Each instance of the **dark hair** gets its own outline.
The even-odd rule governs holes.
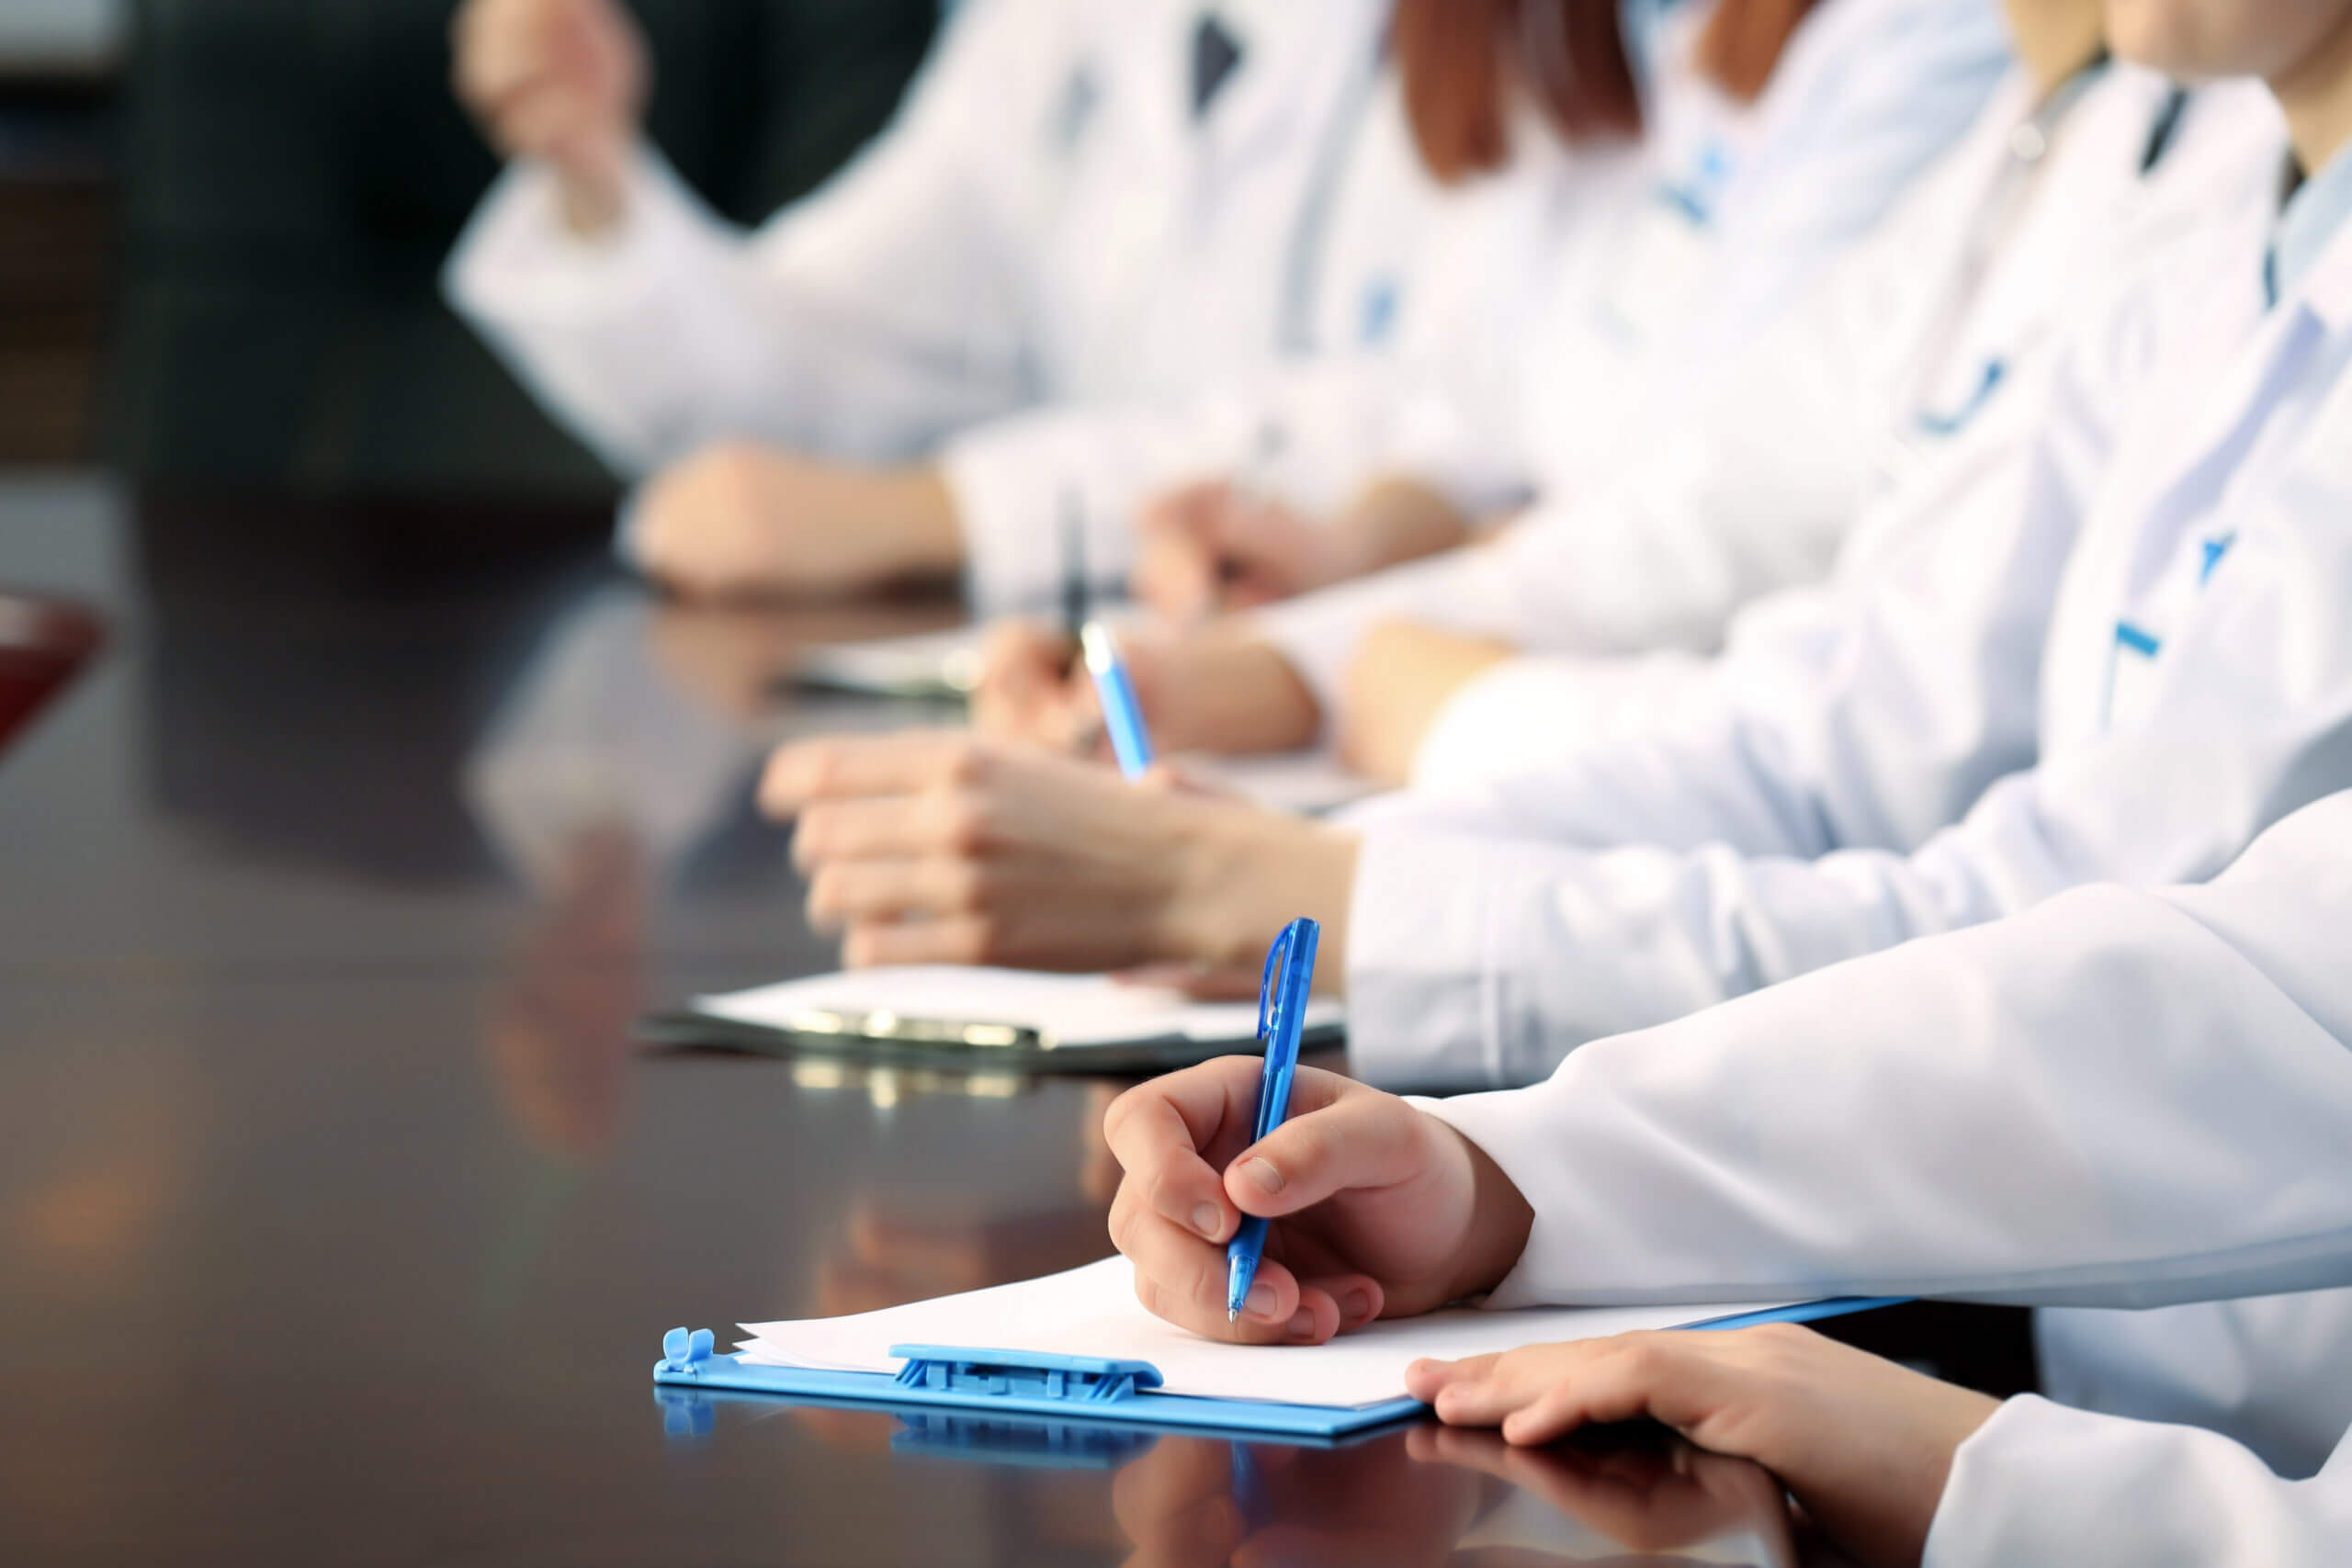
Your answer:
[[[1510,156],[1507,106],[1512,89],[1527,90],[1559,135],[1572,145],[1634,137],[1644,128],[1642,100],[1624,38],[1621,0],[1395,0],[1390,35],[1409,120],[1421,157],[1436,178],[1449,183],[1504,166]],[[1697,66],[1735,98],[1751,101],[1769,81],[1782,48],[1815,0],[1719,0],[1698,46]]]

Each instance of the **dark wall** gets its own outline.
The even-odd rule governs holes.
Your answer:
[[[495,164],[448,92],[448,0],[140,0],[136,51],[123,96],[120,274],[107,400],[108,454],[142,482],[162,486],[288,486],[334,493],[502,491],[586,496],[611,488],[598,464],[544,418],[438,299],[436,272]],[[725,213],[752,222],[822,180],[887,120],[936,22],[934,0],[633,0],[657,60],[651,131],[679,169]]]

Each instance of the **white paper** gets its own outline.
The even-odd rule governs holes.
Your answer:
[[[787,1030],[802,1015],[894,1013],[906,1020],[1005,1024],[1036,1030],[1058,1049],[1080,1049],[1174,1037],[1214,1043],[1253,1039],[1258,1015],[1255,1003],[1201,1003],[1170,988],[1125,984],[1103,976],[1065,976],[992,968],[927,965],[886,967],[839,973],[695,999],[695,1009],[705,1014],[758,1026]],[[1340,1021],[1340,1004],[1327,999],[1310,1002],[1304,1023],[1310,1028]]]
[[[842,691],[888,696],[968,694],[978,683],[986,630],[973,626],[933,633],[818,646],[806,649],[796,661],[795,672],[800,679]]]
[[[1188,754],[1180,760],[1186,773],[1210,787],[1225,789],[1270,808],[1302,815],[1321,816],[1353,804],[1379,791],[1379,784],[1348,769],[1327,751],[1311,750],[1292,752],[1227,756]]]
[[[1409,1319],[1385,1320],[1318,1347],[1245,1347],[1205,1339],[1149,1314],[1136,1299],[1128,1260],[1118,1257],[1046,1278],[845,1317],[741,1325],[751,1340],[741,1347],[747,1362],[842,1371],[894,1372],[904,1363],[888,1354],[890,1345],[907,1343],[1150,1361],[1162,1373],[1164,1392],[1193,1396],[1357,1408],[1406,1395],[1404,1371],[1420,1358],[1459,1359],[1532,1344],[1596,1338],[1630,1331],[1678,1327],[1785,1304],[1546,1309],[1498,1312],[1457,1309]]]

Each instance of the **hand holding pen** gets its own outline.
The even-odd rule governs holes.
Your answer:
[[[1516,1261],[1532,1221],[1524,1200],[1489,1158],[1451,1127],[1395,1097],[1313,1066],[1295,1069],[1286,1121],[1262,1140],[1255,1137],[1264,1065],[1256,1058],[1233,1055],[1155,1079],[1125,1093],[1105,1116],[1105,1137],[1125,1173],[1109,1219],[1113,1241],[1134,1264],[1138,1299],[1153,1314],[1209,1338],[1260,1344],[1316,1344],[1383,1317],[1415,1315],[1494,1287]],[[1265,1246],[1238,1317],[1228,1317],[1229,1247],[1246,1215],[1268,1220]]]

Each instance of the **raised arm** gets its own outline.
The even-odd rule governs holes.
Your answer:
[[[1030,396],[1017,231],[1039,172],[1027,165],[1071,59],[1062,7],[1033,0],[984,0],[952,20],[893,124],[832,183],[748,234],[718,220],[643,145],[624,148],[609,220],[591,235],[576,232],[565,214],[565,185],[547,160],[522,158],[492,190],[451,258],[444,281],[448,297],[535,391],[622,472],[645,472],[715,439],[760,439],[842,458],[883,460],[922,453],[951,429],[1019,405]]]

